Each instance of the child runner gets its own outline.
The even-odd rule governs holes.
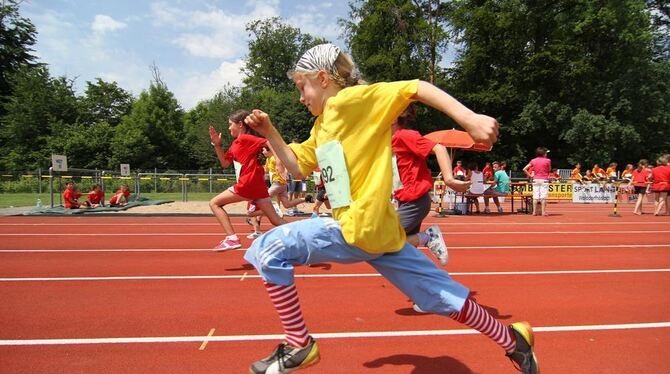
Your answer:
[[[409,243],[390,200],[392,184],[391,124],[412,101],[420,101],[449,115],[477,141],[492,143],[497,139],[498,127],[495,119],[474,113],[444,92],[426,82],[415,80],[359,86],[359,74],[350,58],[332,44],[322,44],[308,50],[289,74],[300,91],[300,100],[316,118],[307,141],[288,147],[266,113],[256,110],[244,121],[270,141],[277,156],[294,176],[307,175],[318,166],[321,170],[332,207],[334,219],[328,218],[296,221],[272,230],[255,240],[244,256],[260,273],[286,333],[286,341],[279,344],[273,353],[251,365],[251,373],[289,372],[315,364],[319,359],[319,351],[304,322],[294,282],[294,265],[327,262],[350,263],[366,261],[408,296],[423,310],[452,318],[480,331],[494,340],[525,373],[536,373],[538,369],[533,349],[533,331],[527,323],[515,323],[506,328],[472,299],[467,288],[451,279],[449,275]]]
[[[667,205],[668,194],[670,191],[670,170],[667,163],[670,161],[670,155],[661,155],[657,160],[657,165],[652,170],[652,178],[653,182],[652,189],[654,193],[655,203],[655,210],[654,215],[656,216],[661,215],[661,211],[665,210],[666,216],[670,211],[670,209]]]
[[[281,162],[277,160],[269,149],[264,148],[263,153],[267,160],[265,166],[265,171],[271,174],[272,184],[268,191],[270,198],[276,197],[278,203],[279,203],[287,209],[293,208],[305,202],[312,203],[313,199],[312,195],[306,195],[305,198],[296,198],[289,201],[289,197],[287,181],[288,175],[285,168]]]
[[[256,133],[248,127],[243,120],[250,114],[243,110],[237,110],[230,115],[228,121],[228,129],[234,140],[226,152],[221,148],[222,134],[217,132],[211,125],[209,129],[209,135],[222,168],[228,168],[235,160],[242,165],[237,183],[210,200],[209,204],[210,208],[227,235],[213,250],[218,251],[223,251],[242,247],[240,241],[234,230],[224,206],[235,202],[246,201],[254,204],[248,204],[248,211],[251,212],[257,208],[261,210],[275,227],[286,222],[274,211],[264,180],[264,169],[257,157],[264,147],[268,147],[267,139],[252,135]]]
[[[328,199],[323,178],[320,173],[320,171],[318,168],[315,170],[319,172],[318,184],[316,184],[316,201],[313,207],[313,211],[311,217],[312,218],[317,218],[320,216],[329,216],[325,213],[320,213],[320,208],[324,203],[327,209],[331,209],[330,203]]]
[[[471,183],[457,180],[453,176],[451,165],[452,161],[445,147],[424,137],[417,131],[408,129],[408,125],[415,119],[415,111],[412,104],[392,123],[392,150],[396,158],[398,172],[402,187],[393,192],[394,196],[398,201],[398,213],[402,227],[407,235],[407,241],[414,246],[427,246],[443,266],[448,262],[448,252],[438,225],[432,225],[420,233],[421,224],[431,210],[431,201],[429,192],[433,184],[433,179],[427,165],[426,158],[431,154],[435,154],[443,177],[444,183],[453,190],[461,193],[467,190]]]
[[[646,196],[647,190],[647,182],[649,181],[651,173],[647,166],[648,166],[648,161],[645,159],[641,159],[638,163],[638,167],[632,173],[632,178],[628,186],[632,185],[637,196],[637,200],[634,209],[633,213],[637,215],[643,215],[642,208],[643,202]]]

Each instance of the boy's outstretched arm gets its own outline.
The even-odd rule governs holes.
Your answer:
[[[475,141],[492,144],[497,141],[499,126],[495,118],[484,115],[475,113],[459,102],[454,98],[434,85],[420,80],[415,98],[419,101],[444,113],[454,120],[468,132],[472,136]]]
[[[304,179],[296,157],[292,150],[287,145],[277,130],[272,124],[268,115],[261,110],[255,109],[250,115],[245,118],[245,123],[267,139],[271,146],[274,153],[277,157],[284,165],[287,170],[297,179]]]

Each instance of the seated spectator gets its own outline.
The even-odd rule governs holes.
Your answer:
[[[557,168],[553,168],[549,174],[549,181],[553,183],[559,183],[561,182],[561,178]]]
[[[91,191],[87,194],[87,200],[84,202],[88,207],[93,208],[104,206],[104,198],[105,194],[102,190],[100,185],[96,184],[91,187]]]
[[[465,194],[472,195],[483,195],[487,187],[484,183],[484,179],[483,174],[479,169],[477,164],[473,162],[468,164],[468,168],[470,172],[470,176],[468,180],[471,182],[471,187]],[[480,213],[480,209],[479,202],[477,198],[473,199],[475,208],[476,208],[476,213]]]
[[[72,181],[68,181],[66,184],[66,188],[62,195],[63,197],[63,204],[66,209],[86,209],[88,206],[83,205],[78,202],[78,198],[82,195],[81,194],[78,189]]]
[[[634,165],[632,164],[627,164],[626,168],[621,174],[621,179],[627,182],[630,182],[632,179],[633,175]]]
[[[609,166],[606,171],[606,177],[609,182],[613,182],[617,180],[618,179],[618,175],[617,168],[618,164],[616,162],[612,162]]]
[[[493,165],[494,175],[494,179],[495,185],[492,187],[485,190],[484,193],[485,213],[490,213],[489,204],[489,198],[492,197],[495,204],[499,213],[503,213],[503,210],[501,206],[499,201],[498,196],[504,196],[510,194],[510,180],[508,176],[500,167],[499,162],[494,162]]]
[[[586,172],[584,176],[582,178],[582,182],[590,183],[596,180],[596,179],[591,170],[586,170]]]
[[[466,176],[467,172],[463,166],[461,161],[457,161],[456,163],[456,167],[453,168],[453,174],[455,179],[463,181],[466,180]]]
[[[583,176],[582,178],[581,169],[581,164],[579,163],[577,163],[571,173],[570,179],[576,182],[582,182]]]
[[[482,170],[482,172],[484,176],[484,180],[487,181],[493,180],[494,171],[492,167],[490,162],[486,162],[485,165],[485,166]]]
[[[595,180],[606,180],[606,171],[601,168],[600,168],[598,164],[594,164],[592,171],[592,175]]]
[[[117,192],[112,197],[109,202],[109,205],[113,207],[119,206],[123,206],[127,205],[130,194],[130,192],[127,184],[122,184]]]

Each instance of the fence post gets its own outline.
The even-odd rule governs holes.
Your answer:
[[[212,172],[212,168],[209,168],[209,193],[212,193],[213,186],[213,182],[212,177],[213,179]]]
[[[140,183],[140,175],[139,170],[137,173],[136,171],[135,182],[135,192],[137,197],[139,197],[141,196]]]
[[[615,198],[614,202],[613,213],[612,213],[607,216],[612,217],[623,217],[617,212],[617,208],[619,197],[619,185],[617,184],[613,184],[615,188]]]
[[[186,202],[186,187],[185,174],[183,174],[181,175],[182,193],[182,202]]]
[[[41,195],[42,193],[42,183],[41,185],[42,177],[42,171],[41,167],[39,168],[38,169],[38,194]]]
[[[155,193],[159,192],[157,190],[157,168],[155,168],[154,173],[154,193]]]
[[[53,208],[54,206],[53,184],[53,167],[50,167],[49,170],[49,176],[50,174],[49,180],[50,202],[50,207]]]

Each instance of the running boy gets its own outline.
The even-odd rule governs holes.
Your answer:
[[[527,323],[515,323],[507,328],[469,297],[469,290],[457,282],[409,243],[390,200],[392,180],[391,124],[412,101],[419,101],[447,114],[468,131],[475,140],[491,143],[497,141],[498,125],[495,119],[474,113],[444,92],[426,82],[415,80],[359,86],[359,74],[349,57],[332,44],[322,44],[308,50],[289,74],[300,91],[300,100],[317,119],[306,142],[288,147],[266,113],[256,110],[244,121],[268,139],[277,156],[294,176],[307,175],[319,165],[332,206],[334,219],[302,220],[272,230],[255,240],[245,255],[245,259],[254,265],[263,279],[271,300],[279,315],[287,337],[271,355],[252,364],[251,373],[289,372],[315,364],[319,359],[319,351],[304,322],[294,282],[294,265],[327,262],[351,263],[366,261],[408,296],[423,310],[452,318],[480,331],[494,340],[525,373],[537,373],[537,362],[533,353],[533,331]]]
[[[398,171],[402,187],[393,192],[394,196],[398,201],[398,207],[397,211],[402,225],[407,235],[407,241],[415,247],[427,246],[443,266],[448,263],[448,252],[438,225],[432,225],[420,233],[421,224],[431,210],[431,201],[429,192],[433,184],[433,180],[425,159],[431,154],[435,154],[446,185],[456,192],[465,192],[471,186],[469,182],[454,179],[451,166],[452,162],[445,147],[424,137],[417,131],[406,128],[416,117],[414,108],[411,104],[394,122],[392,126],[392,150],[396,158]]]

